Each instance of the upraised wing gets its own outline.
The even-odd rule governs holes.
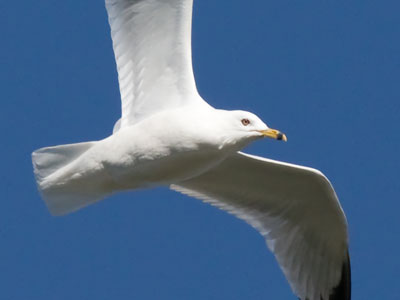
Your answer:
[[[163,110],[190,104],[205,102],[199,97],[196,88],[192,69],[191,52],[191,25],[193,0],[105,0],[108,14],[115,57],[117,65],[122,105],[122,116],[119,124],[115,128],[128,126],[156,112]]]
[[[257,229],[265,238],[268,246],[275,255],[295,294],[302,300],[350,300],[350,266],[348,250],[347,221],[332,186],[323,174],[316,170],[240,153],[235,153],[215,168],[195,178],[170,186],[175,190],[202,200],[229,212],[244,220]]]

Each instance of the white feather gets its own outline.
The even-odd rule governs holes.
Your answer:
[[[121,127],[126,127],[156,112],[186,105],[209,105],[198,96],[196,88],[192,69],[191,52],[191,38],[192,0],[105,0],[106,3],[118,72],[122,106]]]
[[[237,153],[229,157],[216,167],[206,173],[186,181],[174,184],[170,188],[212,204],[231,213],[244,220],[261,232],[266,239],[267,244],[274,253],[293,290],[301,299],[320,300],[320,295],[328,295],[333,288],[338,285],[341,276],[342,266],[347,256],[347,225],[346,220],[335,193],[329,182],[323,174],[314,169],[288,164],[241,153]]]

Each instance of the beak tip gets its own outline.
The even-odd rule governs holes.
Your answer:
[[[277,140],[284,140],[282,141],[287,142],[287,138],[285,134],[279,132],[277,135]]]

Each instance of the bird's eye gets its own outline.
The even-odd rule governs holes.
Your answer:
[[[241,121],[244,126],[246,126],[250,124],[250,123],[249,119],[245,119],[247,118],[241,120]]]

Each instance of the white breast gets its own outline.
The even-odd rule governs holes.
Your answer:
[[[220,149],[216,143],[206,142],[190,132],[182,132],[171,125],[171,120],[159,123],[155,128],[150,122],[143,122],[133,126],[124,128],[108,138],[100,142],[93,151],[97,152],[96,157],[102,157],[102,163],[106,171],[115,182],[127,189],[142,188],[157,185],[167,185],[197,176],[213,167],[223,160],[230,152],[225,149]],[[184,143],[182,143],[182,135],[187,135]],[[177,128],[182,129],[181,125],[177,123]],[[168,121],[168,126],[164,125]]]

